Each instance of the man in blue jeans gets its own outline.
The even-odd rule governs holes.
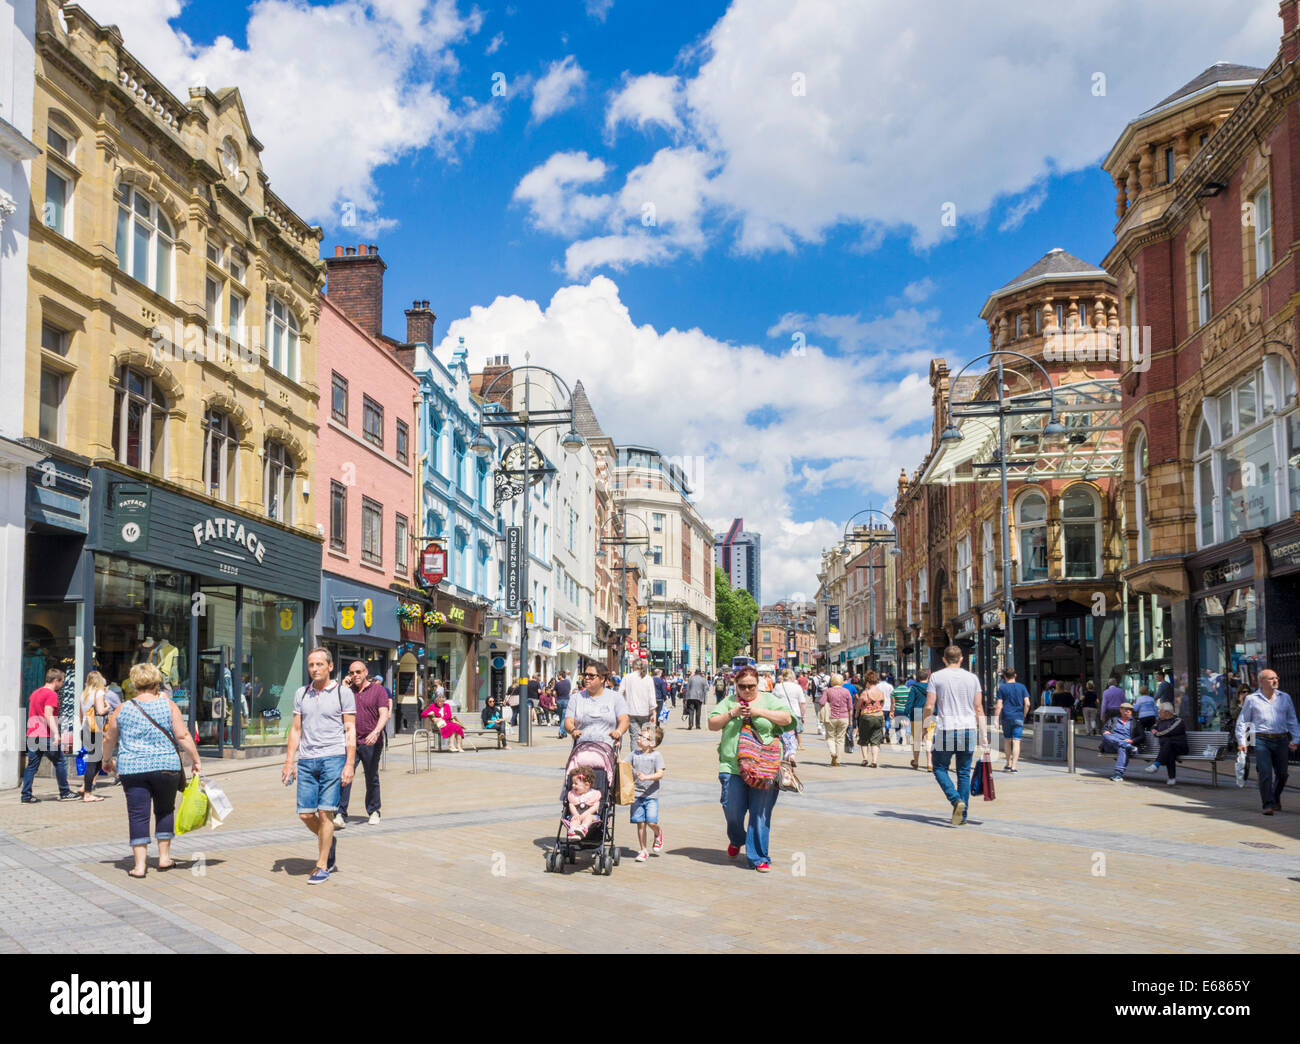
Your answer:
[[[963,651],[956,645],[946,648],[943,655],[945,667],[931,674],[924,711],[924,719],[935,718],[935,730],[932,756],[934,776],[952,806],[952,825],[958,826],[966,824],[970,795],[971,764],[977,741],[981,749],[987,745],[986,724],[983,716],[982,687],[977,676],[962,668]],[[954,753],[957,760],[957,784],[955,788],[948,772]]]
[[[1291,697],[1278,689],[1278,675],[1271,668],[1259,672],[1259,689],[1244,699],[1237,721],[1236,737],[1240,750],[1246,751],[1250,742],[1254,741],[1258,782],[1264,816],[1281,811],[1280,797],[1288,777],[1288,751],[1295,751],[1300,744],[1300,723]]]
[[[307,668],[311,683],[295,693],[293,721],[288,740],[282,779],[285,786],[294,781],[296,756],[297,806],[300,819],[318,838],[318,858],[316,866],[307,883],[313,885],[324,883],[336,868],[333,818],[339,807],[342,786],[352,784],[356,754],[356,699],[350,687],[331,680],[333,661],[328,649],[317,648],[308,653]]]
[[[573,683],[567,678],[567,671],[561,670],[554,683],[554,690],[559,726],[559,738],[565,738],[564,722],[567,715],[567,708]]]

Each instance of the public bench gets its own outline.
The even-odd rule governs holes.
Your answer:
[[[1226,756],[1235,757],[1235,745],[1226,731],[1188,731],[1186,735],[1189,749],[1187,754],[1178,756],[1179,763],[1194,762],[1209,762],[1212,774],[1212,785],[1217,787],[1217,763]],[[1157,760],[1159,752],[1159,743],[1155,736],[1148,732],[1138,752],[1130,755],[1130,759],[1138,759],[1150,762]],[[1117,754],[1103,754],[1104,757],[1117,758]]]

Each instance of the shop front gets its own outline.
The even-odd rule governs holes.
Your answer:
[[[1266,544],[1269,574],[1265,584],[1265,597],[1268,608],[1267,633],[1269,664],[1278,674],[1281,690],[1300,697],[1300,525],[1281,532]]]
[[[1017,679],[1029,689],[1035,704],[1049,682],[1064,681],[1072,691],[1091,681],[1099,693],[1115,668],[1118,656],[1118,611],[1096,615],[1090,607],[1072,599],[1031,598],[1017,603],[1014,629]]]
[[[1266,664],[1262,612],[1262,580],[1257,580],[1254,554],[1248,546],[1216,558],[1193,559],[1190,574],[1192,593],[1193,634],[1191,671],[1196,683],[1182,686],[1183,704],[1180,710],[1191,729],[1223,730],[1235,721],[1242,686],[1254,690],[1258,685],[1258,672]]]
[[[342,677],[351,661],[359,660],[366,664],[371,676],[379,678],[391,694],[397,681],[397,648],[400,643],[398,611],[399,599],[393,591],[356,582],[348,578],[326,573],[322,577],[318,630],[321,645],[330,650],[338,675]]]
[[[87,617],[94,665],[129,698],[131,665],[144,661],[156,664],[205,752],[237,757],[284,748],[291,719],[294,691],[306,681],[305,658],[310,636],[307,620],[321,594],[321,542],[283,526],[187,496],[175,489],[107,468],[92,469],[97,520],[88,547],[92,554],[93,602]]]
[[[484,673],[479,660],[479,636],[484,625],[482,609],[462,600],[437,591],[434,595],[433,624],[427,627],[428,645],[432,673],[442,682],[450,699],[462,710],[475,711],[486,696]]]

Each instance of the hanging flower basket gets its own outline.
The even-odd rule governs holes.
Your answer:
[[[442,612],[434,610],[427,610],[423,616],[423,621],[426,626],[436,627],[446,623],[447,617]]]

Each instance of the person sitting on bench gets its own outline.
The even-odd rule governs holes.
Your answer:
[[[1126,701],[1120,704],[1118,716],[1106,723],[1100,747],[1101,754],[1117,754],[1116,770],[1111,777],[1111,781],[1122,781],[1130,755],[1138,753],[1145,735],[1141,725],[1133,716],[1133,705]]]
[[[1175,716],[1173,704],[1166,701],[1158,705],[1158,717],[1151,731],[1159,743],[1159,752],[1157,760],[1144,771],[1152,774],[1158,771],[1162,764],[1167,768],[1167,785],[1176,785],[1176,764],[1178,756],[1185,756],[1190,752],[1185,725],[1179,717]]]
[[[481,721],[484,729],[493,729],[499,732],[499,740],[501,749],[507,749],[507,727],[504,716],[504,708],[498,706],[495,696],[488,696],[485,704],[481,711]]]

